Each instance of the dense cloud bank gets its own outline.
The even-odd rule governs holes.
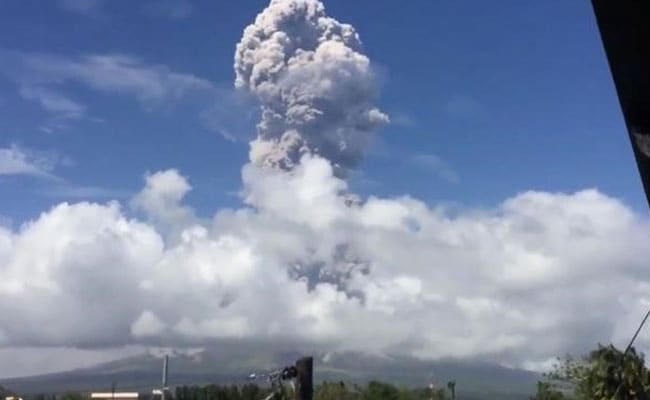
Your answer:
[[[646,301],[650,277],[644,264],[650,255],[647,239],[650,228],[623,204],[593,189],[570,194],[527,192],[508,199],[493,210],[467,210],[452,217],[443,210],[409,197],[387,199],[371,198],[352,206],[345,198],[346,182],[334,176],[331,164],[322,158],[306,157],[290,173],[244,166],[243,175],[245,208],[218,211],[211,221],[198,221],[181,200],[190,187],[185,178],[172,170],[150,176],[136,203],[150,215],[146,222],[127,217],[119,204],[60,204],[14,232],[0,227],[0,315],[11,316],[0,323],[0,340],[4,346],[29,345],[56,346],[61,345],[110,346],[167,342],[188,345],[224,339],[294,340],[332,350],[357,350],[404,353],[428,357],[456,356],[489,358],[515,364],[538,361],[628,334]]]

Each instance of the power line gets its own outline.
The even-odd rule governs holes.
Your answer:
[[[622,355],[618,368],[619,372],[623,369],[624,363],[625,358],[632,347],[638,335],[645,324],[650,315],[650,309],[649,309],[634,334]],[[623,385],[622,375],[619,378],[620,382],[612,396],[612,400],[616,399],[619,392]]]
[[[637,329],[628,345],[625,350],[623,354],[623,357],[625,357],[631,348],[638,335],[646,322],[650,315],[650,309],[649,309],[638,328]]]

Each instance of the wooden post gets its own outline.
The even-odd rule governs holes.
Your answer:
[[[296,361],[297,377],[296,400],[312,400],[313,396],[313,357],[305,357]]]

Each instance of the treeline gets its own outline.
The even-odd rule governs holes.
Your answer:
[[[314,386],[314,400],[446,400],[451,398],[445,389],[436,389],[433,394],[429,388],[412,389],[383,382],[373,381],[366,385],[348,384],[341,382],[324,382]],[[271,388],[251,383],[241,385],[218,385],[214,384],[204,385],[178,386],[168,394],[167,400],[262,400],[271,393]],[[89,396],[78,392],[70,392],[63,394],[56,395],[50,394],[41,394],[22,397],[26,400],[87,400]],[[294,396],[288,383],[285,387],[288,400],[293,400]],[[140,398],[144,400],[150,399],[150,394],[145,394]],[[0,400],[4,400],[3,396]]]
[[[233,385],[219,385],[211,384],[203,386],[178,386],[172,394],[174,400],[259,400],[270,393],[270,389],[260,387],[258,385],[249,383],[241,386]]]
[[[558,360],[552,372],[546,374],[546,379],[538,383],[536,396],[531,397],[531,400],[563,400],[567,399],[582,400],[650,400],[650,372],[646,366],[644,355],[631,348],[626,354],[611,345],[605,346],[599,345],[597,349],[586,356],[577,359],[570,356]]]
[[[399,387],[385,382],[373,381],[364,386],[346,384],[342,382],[324,382],[315,386],[314,391],[314,400],[438,400],[445,400],[449,398],[444,389],[437,389],[433,394],[429,388],[411,389],[404,387]],[[218,385],[196,386],[182,386],[175,389],[174,400],[260,400],[271,393],[271,389],[253,384],[247,384],[242,386],[222,386]],[[293,399],[293,394],[289,392],[289,399]],[[287,384],[286,390],[290,392],[290,388]]]
[[[12,396],[13,396],[13,393],[9,390],[0,385],[0,399],[3,400],[7,397]]]

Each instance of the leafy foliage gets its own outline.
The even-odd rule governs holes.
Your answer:
[[[365,386],[340,382],[325,382],[315,385],[313,400],[445,400],[449,398],[446,389],[439,388],[433,391],[427,388],[411,389],[404,387],[399,387],[385,382],[371,381]],[[171,400],[261,400],[271,393],[271,387],[262,387],[252,383],[242,385],[219,385],[211,384],[203,386],[195,385],[185,385],[176,387],[167,398]],[[69,392],[62,395],[48,394],[38,394],[25,397],[26,400],[84,400],[88,396],[77,392]],[[295,397],[290,385],[285,385],[287,399],[291,400]],[[0,395],[11,395],[10,391],[3,389],[0,385]]]
[[[650,373],[646,367],[643,354],[639,354],[632,347],[623,359],[623,352],[611,345],[605,346],[599,345],[597,349],[591,352],[588,356],[581,359],[575,359],[569,356],[556,365],[554,371],[547,376],[551,382],[538,384],[538,393],[536,399],[560,399],[564,397],[547,397],[562,395],[555,387],[553,382],[566,382],[572,386],[575,398],[581,400],[644,400],[649,399],[650,389]]]
[[[561,400],[565,399],[564,394],[555,387],[552,383],[548,382],[544,382],[540,381],[537,385],[537,391],[536,395],[530,398],[530,400]]]
[[[235,385],[225,386],[211,384],[204,386],[182,386],[176,387],[174,399],[179,400],[258,400],[270,393],[268,389],[263,389],[254,384],[247,384],[240,387]]]
[[[314,387],[314,400],[444,400],[448,398],[444,389],[437,389],[432,393],[430,389],[411,389],[403,387],[398,387],[387,383],[376,381],[371,381],[364,387],[356,385],[347,385],[343,382],[323,382]],[[260,387],[254,384],[247,384],[239,387],[211,385],[205,386],[186,386],[176,387],[174,400],[260,400],[270,393],[270,389]],[[293,394],[288,393],[288,398],[293,399]]]

